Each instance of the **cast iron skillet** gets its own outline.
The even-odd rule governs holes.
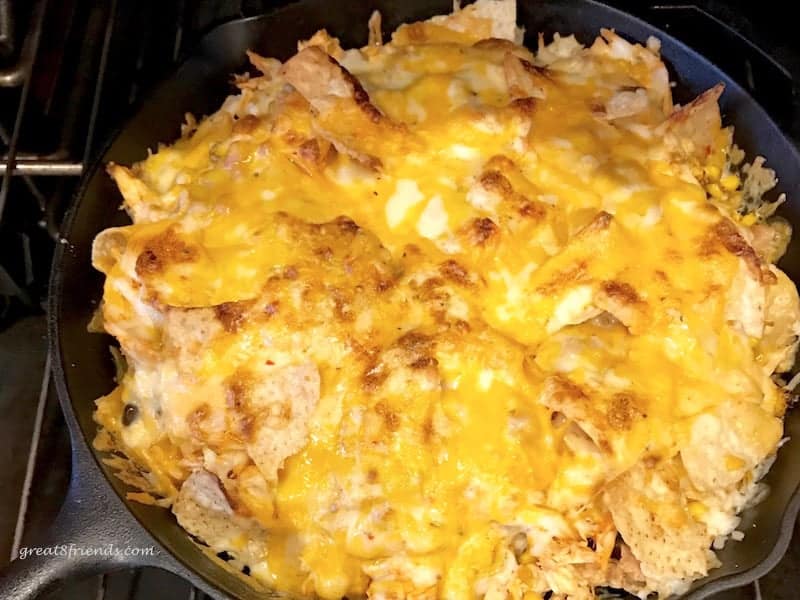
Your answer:
[[[324,27],[350,47],[366,44],[366,21],[375,7],[383,13],[386,32],[403,23],[450,11],[452,0],[304,0],[269,15],[227,23],[210,32],[190,59],[153,94],[86,175],[62,229],[67,242],[57,248],[52,272],[49,318],[50,347],[55,382],[72,441],[72,475],[68,496],[48,535],[39,545],[67,544],[62,555],[13,561],[0,578],[0,599],[29,600],[67,576],[151,565],[174,572],[213,596],[249,599],[280,596],[270,591],[258,593],[199,549],[166,511],[124,500],[126,487],[109,473],[89,444],[96,431],[91,416],[96,398],[110,391],[114,383],[108,337],[87,333],[86,326],[101,295],[102,277],[90,265],[90,243],[99,230],[128,222],[119,208],[121,198],[101,166],[111,160],[125,165],[141,159],[160,141],[176,139],[185,111],[200,115],[212,113],[231,90],[230,76],[245,69],[245,49],[284,59],[295,53],[297,41]],[[590,0],[520,0],[519,20],[529,32],[528,44],[534,44],[537,31],[575,33],[585,43],[596,37],[600,27],[610,27],[639,42],[654,34],[661,39],[663,54],[677,74],[676,98],[682,102],[722,80],[727,86],[721,102],[726,122],[736,125],[736,142],[752,155],[763,154],[780,176],[779,190],[791,199],[783,213],[800,230],[800,155],[769,117],[742,88],[702,57],[664,33],[624,13]],[[788,546],[800,503],[800,412],[791,412],[786,419],[786,433],[791,439],[782,449],[767,479],[773,491],[763,503],[743,516],[744,542],[730,542],[721,554],[723,566],[695,585],[684,599],[699,600],[725,589],[746,584],[766,573],[778,562]],[[156,556],[70,556],[70,548],[105,547],[156,547]],[[800,236],[796,236],[782,265],[796,283],[800,280]]]

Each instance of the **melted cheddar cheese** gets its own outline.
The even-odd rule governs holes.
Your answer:
[[[182,526],[217,552],[225,551],[265,585],[302,596],[386,598],[593,598],[598,587],[621,587],[637,594],[679,592],[718,563],[709,545],[734,531],[738,513],[759,491],[758,479],[781,438],[785,396],[772,374],[791,367],[800,325],[795,286],[772,264],[788,230],[756,210],[741,211],[749,188],[729,130],[721,126],[716,87],[685,107],[675,107],[656,41],[634,46],[607,29],[588,49],[562,36],[533,53],[519,45],[512,1],[483,0],[452,15],[401,27],[388,42],[346,51],[321,31],[285,63],[250,55],[261,75],[238,78],[240,92],[198,125],[190,118],[182,138],[132,167],[109,165],[134,224],[101,232],[94,245],[94,263],[106,276],[101,323],[119,341],[128,366],[115,391],[97,402],[98,449],[121,451],[127,459],[110,459],[139,499],[170,506]]]

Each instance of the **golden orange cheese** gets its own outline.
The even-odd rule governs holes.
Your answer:
[[[608,30],[586,49],[570,37],[540,44],[536,53],[515,44],[516,26],[502,15],[514,2],[483,0],[450,16],[399,28],[391,42],[347,51],[321,32],[284,64],[252,55],[261,75],[239,78],[240,95],[132,168],[110,165],[134,224],[102,232],[95,243],[94,264],[106,274],[102,315],[103,328],[118,339],[128,364],[115,392],[97,402],[98,448],[120,450],[131,462],[112,460],[140,498],[172,507],[181,525],[217,551],[225,550],[265,585],[305,596],[387,598],[593,598],[597,587],[623,587],[637,594],[678,592],[717,564],[709,545],[735,530],[738,512],[757,494],[760,469],[780,441],[786,394],[772,375],[791,366],[799,330],[797,292],[759,240],[786,231],[757,211],[739,212],[748,186],[728,130],[720,124],[716,88],[687,107],[675,108],[656,42],[634,46]]]

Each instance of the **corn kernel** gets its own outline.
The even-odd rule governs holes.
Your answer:
[[[752,213],[748,213],[741,218],[741,221],[742,225],[746,226],[750,226],[756,223],[757,219],[756,215]]]
[[[526,592],[523,596],[523,600],[542,600],[542,598],[538,593],[528,591],[530,592]]]
[[[719,182],[723,189],[728,191],[732,191],[736,190],[739,186],[740,180],[738,176],[733,174],[729,174],[720,178]]]
[[[723,197],[722,191],[717,183],[712,183],[707,186],[707,190],[710,195],[714,198],[719,199]]]
[[[693,501],[688,503],[688,509],[691,516],[696,519],[700,519],[705,515],[707,511],[707,507],[702,503],[697,501]]]
[[[730,471],[741,469],[746,463],[740,458],[736,456],[732,455],[727,455],[725,459],[725,464],[726,468]]]
[[[718,180],[720,176],[720,169],[713,165],[709,165],[704,168],[705,175],[710,179],[713,180]]]

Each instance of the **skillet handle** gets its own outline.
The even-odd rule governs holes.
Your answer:
[[[72,471],[68,494],[57,516],[45,534],[35,541],[34,545],[20,548],[18,557],[0,571],[0,597],[4,600],[34,600],[47,591],[57,588],[67,578],[87,576],[127,568],[147,566],[163,566],[164,551],[134,519],[94,465],[92,457],[83,445],[73,443]]]

